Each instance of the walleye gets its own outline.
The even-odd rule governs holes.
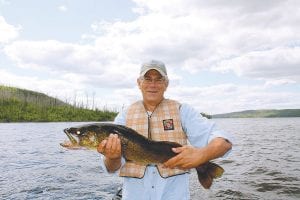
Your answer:
[[[141,135],[134,130],[125,126],[121,125],[117,125],[112,123],[95,123],[93,124],[88,124],[80,126],[67,128],[64,131],[70,141],[69,142],[61,143],[61,146],[68,148],[78,148],[83,147],[96,150],[99,144],[105,139],[112,133],[117,134],[121,141],[121,147],[122,155],[126,161],[131,161],[145,165],[163,163],[177,154],[172,151],[172,148],[183,146],[177,143],[166,141],[157,141],[151,140]],[[224,171],[224,169],[216,164],[208,162],[195,168],[197,172],[198,178],[199,181],[204,188],[209,189],[212,184],[214,178],[221,177]]]

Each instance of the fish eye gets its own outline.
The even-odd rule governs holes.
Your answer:
[[[80,131],[77,131],[76,134],[79,135],[80,133]]]

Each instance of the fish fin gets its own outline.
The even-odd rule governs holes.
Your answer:
[[[197,167],[196,166],[197,176],[198,174],[198,179],[201,184],[205,189],[209,189],[211,186],[214,178],[218,178],[221,177],[224,171],[224,169],[218,165],[214,163],[209,162]]]

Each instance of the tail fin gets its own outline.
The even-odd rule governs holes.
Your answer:
[[[208,162],[200,166],[196,167],[197,175],[198,173],[198,179],[201,184],[205,189],[209,189],[211,186],[214,178],[218,178],[221,177],[224,171],[224,169],[218,165],[210,162]]]

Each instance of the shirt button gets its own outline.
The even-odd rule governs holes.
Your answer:
[[[154,186],[151,187],[154,188]]]

